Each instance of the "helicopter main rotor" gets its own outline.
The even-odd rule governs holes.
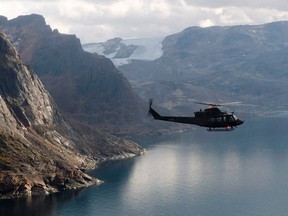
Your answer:
[[[237,105],[236,106],[241,104],[243,102],[229,102],[218,104],[213,103],[199,102],[192,102],[196,104],[206,105],[211,107],[226,106],[233,106]]]

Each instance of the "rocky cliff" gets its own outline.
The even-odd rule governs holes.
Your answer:
[[[0,33],[0,199],[45,194],[73,188],[85,187],[91,184],[100,183],[100,181],[85,174],[83,170],[95,167],[99,161],[110,159],[115,159],[134,156],[144,151],[135,143],[108,135],[105,135],[87,126],[78,124],[72,124],[66,121],[59,111],[54,101],[39,79],[29,67],[24,64],[15,48],[7,35]]]
[[[79,39],[74,35],[67,35],[61,34],[56,30],[52,31],[49,25],[47,25],[43,17],[38,15],[31,15],[27,16],[20,16],[12,20],[8,20],[3,16],[0,22],[0,29],[9,35],[23,58],[24,62],[30,65],[43,82],[55,100],[57,104],[66,115],[86,124],[101,126],[106,127],[118,125],[125,126],[141,121],[146,112],[146,106],[143,108],[142,102],[134,92],[126,78],[116,69],[111,61],[103,56],[86,52],[82,48]]]

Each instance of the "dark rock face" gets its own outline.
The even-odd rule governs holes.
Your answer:
[[[112,136],[104,135],[97,131],[88,127],[70,123],[65,120],[60,113],[54,101],[37,76],[24,64],[12,43],[7,35],[0,33],[0,199],[34,195],[41,195],[73,188],[85,187],[91,184],[100,183],[100,181],[89,176],[81,171],[83,169],[94,168],[99,161],[129,157],[140,154],[144,151],[135,143]]]
[[[38,15],[32,15],[28,16],[20,16],[15,19],[7,21],[0,26],[0,28],[9,35],[12,39],[24,61],[30,65],[39,76],[55,100],[57,104],[67,115],[83,123],[87,123],[91,125],[125,125],[141,121],[146,112],[142,105],[141,101],[134,93],[129,83],[115,67],[110,60],[102,56],[95,54],[84,52],[81,46],[79,39],[74,35],[67,35],[59,34],[57,30],[52,31],[50,26],[46,25],[44,18]]]

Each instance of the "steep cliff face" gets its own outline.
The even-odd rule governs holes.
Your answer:
[[[27,16],[20,16],[16,19],[5,21],[5,18],[0,24],[0,28],[10,36],[15,44],[24,61],[30,65],[39,76],[59,106],[65,113],[83,123],[95,124],[102,125],[106,123],[112,125],[125,125],[137,122],[142,119],[145,112],[140,100],[134,93],[129,83],[115,67],[111,61],[105,57],[83,51],[79,39],[74,35],[65,35],[61,34],[56,30],[52,31],[50,26],[46,25],[44,18],[38,15],[31,15]]]
[[[0,199],[41,194],[46,194],[62,190],[81,187],[100,182],[99,180],[92,178],[81,171],[82,169],[93,168],[98,161],[133,156],[141,153],[142,149],[136,144],[125,140],[102,134],[92,129],[87,126],[73,125],[66,121],[59,112],[56,104],[39,79],[23,62],[9,38],[4,34],[0,33]]]

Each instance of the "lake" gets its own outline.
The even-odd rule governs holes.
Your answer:
[[[147,151],[146,155],[126,160],[103,163],[100,168],[89,173],[105,181],[100,187],[92,186],[82,190],[65,192],[37,198],[0,201],[0,215],[54,216],[58,215],[67,216],[117,215],[121,216],[138,215],[166,215],[225,216],[274,216],[287,215],[288,208],[288,116],[266,118],[246,119],[245,123],[232,132],[207,132],[205,128],[191,127],[191,131],[179,134],[135,138]]]

